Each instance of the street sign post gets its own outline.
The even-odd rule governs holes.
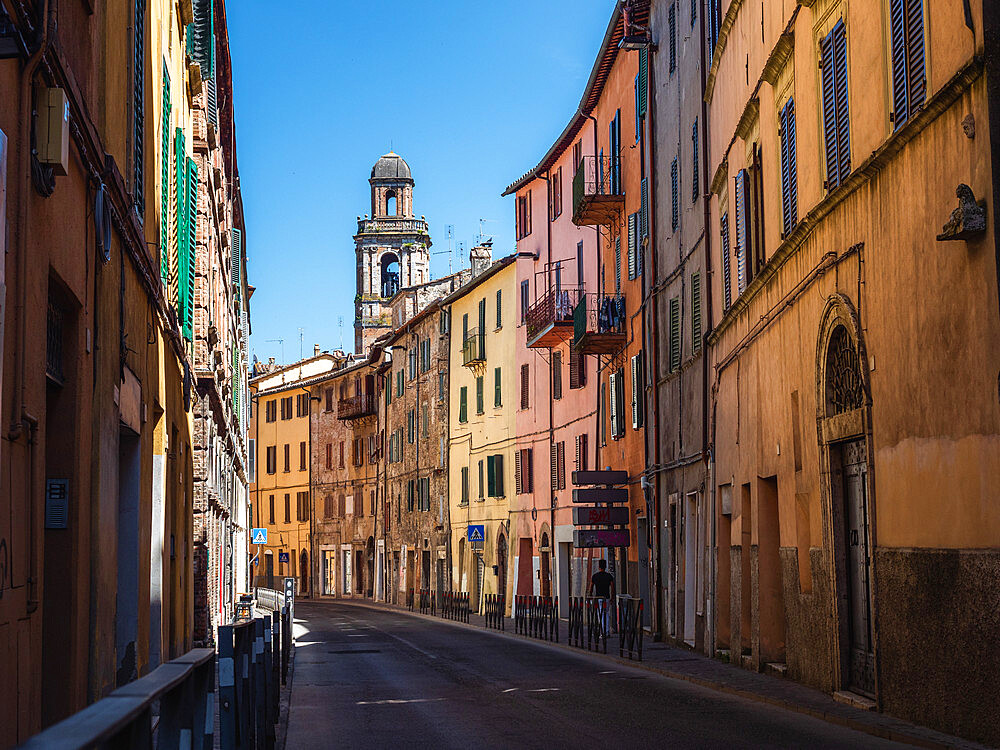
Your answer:
[[[627,548],[630,543],[629,529],[574,529],[574,546],[578,548],[595,548],[602,547],[613,548],[620,547]]]
[[[574,507],[572,510],[573,522],[575,526],[589,526],[593,525],[604,526],[615,526],[620,525],[625,526],[629,525],[630,515],[629,509],[624,507]]]
[[[267,544],[267,528],[251,528],[251,544]]]
[[[476,550],[483,548],[485,539],[485,525],[479,524],[481,525],[469,525],[467,528],[467,538],[471,545],[472,549]]]
[[[575,485],[614,485],[627,484],[629,480],[629,476],[627,471],[614,470],[606,470],[572,471],[572,483]]]
[[[590,488],[588,489],[574,489],[572,492],[572,502],[579,504],[608,503],[617,504],[624,504],[628,502],[628,490],[623,488],[616,489],[612,488]]]

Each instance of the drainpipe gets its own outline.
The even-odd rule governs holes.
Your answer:
[[[990,141],[991,187],[994,204],[1000,194],[1000,106],[996,103],[1000,102],[1000,55],[997,51],[1000,44],[1000,7],[995,3],[985,1],[982,5],[982,12],[985,59],[985,73],[987,92],[987,105]],[[997,288],[1000,293],[1000,237],[994,236],[997,280]]]
[[[706,607],[708,617],[706,643],[710,656],[715,654],[716,617],[717,553],[717,533],[716,512],[717,496],[715,485],[714,432],[716,420],[712,420],[713,439],[709,440],[709,362],[708,341],[713,319],[712,271],[711,258],[710,203],[708,129],[708,105],[703,96],[707,86],[705,13],[700,13],[701,96],[701,135],[704,191],[702,196],[703,210],[703,232],[705,288],[709,291],[705,296],[706,311],[708,324],[704,328],[701,352],[702,362],[702,418],[703,440],[702,455],[710,462],[707,468],[711,483],[707,489],[711,499],[711,513],[709,525],[710,549],[710,567],[708,601]]]
[[[546,211],[546,266],[547,293],[552,289],[551,234],[552,225],[551,208],[547,198]],[[554,537],[555,533],[554,514],[556,502],[555,488],[550,488],[549,507],[550,526],[549,539],[550,558],[549,573],[550,595],[552,580],[551,572],[552,564],[551,551],[554,547]],[[554,444],[554,426],[551,360],[551,350],[550,352],[550,369],[548,383],[550,394],[548,401],[548,426],[550,453],[550,462],[552,457],[552,448]],[[551,181],[551,170],[547,170],[544,178],[547,189],[547,196],[550,196]],[[561,271],[555,275],[561,280]],[[541,563],[541,549],[539,549],[540,565]]]
[[[658,280],[658,266],[655,239],[650,241],[646,254],[650,271],[649,278],[650,302],[652,306],[648,351],[652,352],[653,360],[652,375],[653,395],[652,402],[653,420],[648,420],[645,428],[648,432],[652,427],[653,451],[654,463],[659,463],[661,455],[660,436],[659,386],[657,380],[659,370],[659,338],[656,299]],[[655,621],[651,622],[654,640],[662,640],[662,632],[659,626],[663,612],[662,582],[660,581],[662,554],[660,539],[660,473],[656,472],[650,489],[653,493],[652,513],[653,535],[656,562],[653,576]],[[654,123],[655,79],[652,58],[656,50],[655,44],[650,44],[647,50],[647,85],[646,146],[649,150],[649,163],[652,169],[656,163],[656,143]],[[649,198],[648,237],[655,238],[656,212],[656,181],[654,173],[647,178]],[[647,472],[650,465],[648,436],[645,442]],[[643,309],[643,318],[645,327],[645,303]],[[642,285],[647,285],[645,272]]]

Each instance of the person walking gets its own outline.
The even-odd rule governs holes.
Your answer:
[[[609,612],[615,591],[615,584],[614,577],[606,571],[607,564],[605,559],[599,559],[599,571],[592,576],[588,595],[597,599],[599,607],[603,633],[606,639],[609,632]]]

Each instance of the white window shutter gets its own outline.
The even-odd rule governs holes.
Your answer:
[[[610,406],[610,423],[612,436],[617,436],[618,432],[617,423],[618,416],[617,411],[617,400],[616,396],[617,392],[617,374],[613,373],[609,376]]]
[[[631,379],[632,393],[631,402],[632,424],[633,429],[639,429],[638,412],[638,403],[637,399],[638,393],[638,360],[636,355],[631,358]]]

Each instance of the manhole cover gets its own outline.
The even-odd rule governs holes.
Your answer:
[[[333,654],[366,654],[381,653],[381,651],[377,649],[354,649],[350,650],[329,650],[328,653]]]

